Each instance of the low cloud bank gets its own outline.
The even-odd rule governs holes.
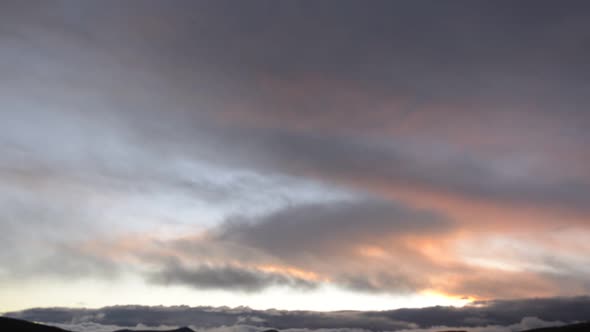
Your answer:
[[[434,332],[447,331],[484,332],[517,332],[531,329],[563,325],[563,322],[547,322],[535,317],[525,317],[519,323],[506,326],[492,325],[480,327],[437,326],[429,328],[407,329],[399,330],[399,332]],[[53,323],[52,325],[71,331],[80,332],[111,332],[130,327],[126,326],[105,325],[89,322],[84,322],[76,324],[59,324]],[[267,330],[267,327],[256,326],[237,324],[237,325],[208,328],[190,327],[197,332],[261,332]],[[339,328],[335,329],[331,328],[312,329],[306,328],[285,329],[283,332],[369,332],[371,330],[354,328]],[[143,324],[139,324],[132,329],[143,330],[151,330],[156,331],[176,329],[179,326],[147,326]]]
[[[270,327],[293,332],[317,330],[326,331],[383,331],[426,332],[453,329],[458,329],[474,332],[512,332],[541,327],[558,325],[587,320],[590,315],[590,296],[579,297],[512,300],[503,300],[476,302],[461,308],[440,306],[414,309],[401,309],[386,311],[347,311],[325,312],[268,310],[255,310],[243,307],[235,308],[192,307],[184,306],[165,307],[161,306],[115,306],[96,309],[48,308],[38,308],[4,314],[5,316],[58,325],[75,331],[94,332],[112,331],[121,328],[149,327],[154,330],[163,327],[190,326],[197,331],[221,332],[226,331],[240,331],[256,332]]]

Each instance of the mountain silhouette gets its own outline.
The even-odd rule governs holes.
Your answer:
[[[5,332],[71,332],[60,328],[36,323],[18,319],[5,317],[0,317],[0,331]],[[590,332],[590,322],[580,323],[557,327],[542,328],[523,331],[521,332]],[[177,329],[161,331],[156,332],[196,332],[187,327],[182,327]],[[152,330],[143,330],[122,329],[114,332],[155,332]],[[442,332],[465,332],[460,330],[447,330]],[[269,329],[262,332],[280,332],[277,330],[273,329]]]
[[[140,330],[128,329],[124,329],[113,331],[116,332],[195,332],[195,331],[187,327],[181,327],[181,328],[170,330],[160,330],[156,331],[152,330]]]
[[[0,331],[5,332],[70,332],[70,331],[55,327],[31,322],[23,320],[5,317],[0,317]],[[171,330],[157,331],[158,332],[194,332],[193,330],[187,327],[183,327],[176,329]],[[152,330],[147,331],[137,330],[123,329],[114,332],[155,332]]]
[[[158,330],[158,332],[196,332],[191,329],[187,327],[182,327],[177,329],[171,330]],[[154,330],[136,330],[122,329],[124,330],[119,330],[113,332],[154,332]]]
[[[586,323],[581,323],[563,326],[557,327],[542,328],[534,329],[526,331],[524,332],[586,332],[590,331],[590,322],[584,322]]]
[[[67,332],[65,330],[55,327],[44,325],[22,320],[4,317],[0,317],[0,331],[13,332]]]

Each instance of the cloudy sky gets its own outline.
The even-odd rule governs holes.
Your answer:
[[[313,310],[378,310],[439,305],[462,305],[474,301],[581,296],[590,292],[590,4],[585,1],[276,1],[26,0],[5,0],[0,5],[0,312],[50,306],[94,308],[121,304],[216,306]]]

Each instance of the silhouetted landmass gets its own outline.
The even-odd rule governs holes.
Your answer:
[[[563,326],[557,327],[541,328],[525,331],[528,332],[590,332],[590,322],[585,322],[587,323],[582,323]]]
[[[191,329],[187,327],[181,327],[181,328],[170,330],[160,330],[156,331],[152,330],[141,330],[127,329],[123,329],[115,331],[113,332],[196,332]]]
[[[67,332],[65,330],[55,327],[44,325],[22,320],[4,317],[0,317],[0,331],[7,332]]]
[[[55,327],[31,322],[23,320],[5,317],[0,317],[0,331],[5,332],[68,332],[70,331]],[[581,323],[557,327],[552,327],[535,329],[523,331],[521,332],[590,332],[590,322]],[[183,327],[177,329],[161,331],[157,332],[196,332],[187,327]],[[144,330],[122,329],[114,332],[155,332],[152,330]],[[463,330],[443,330],[439,332],[467,332]],[[269,329],[262,332],[279,332],[279,330],[273,329]]]
[[[65,324],[69,322],[82,320],[92,317],[92,322],[103,325],[118,326],[122,328],[134,327],[140,324],[151,328],[161,326],[191,326],[196,330],[218,328],[223,326],[248,325],[261,331],[267,329],[276,329],[280,331],[290,329],[362,329],[375,332],[384,331],[396,331],[415,328],[439,330],[467,330],[471,328],[486,326],[514,326],[527,327],[544,325],[532,325],[523,323],[523,318],[530,317],[535,322],[539,320],[546,322],[584,322],[590,320],[590,296],[575,297],[485,301],[462,307],[437,306],[422,308],[399,309],[384,311],[347,311],[325,312],[272,310],[258,310],[247,308],[224,308],[177,306],[171,307],[126,305],[105,307],[95,309],[73,308],[33,308],[22,311],[3,313],[8,317],[52,324]]]
[[[0,331],[5,332],[71,332],[66,330],[56,327],[45,325],[17,319],[4,317],[0,317]],[[159,332],[194,332],[193,330],[187,327],[180,328],[166,331],[156,331]],[[138,330],[123,329],[114,332],[155,332],[152,330],[148,330],[144,331]]]

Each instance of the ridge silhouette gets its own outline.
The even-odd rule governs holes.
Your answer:
[[[13,318],[5,317],[0,316],[0,331],[5,332],[72,332],[67,330],[56,327]],[[539,328],[523,331],[520,332],[590,332],[590,322],[585,322],[583,323],[579,323],[556,327]],[[182,327],[177,329],[158,331],[157,332],[196,332],[188,327]],[[122,329],[113,332],[155,332],[154,330],[146,330]],[[438,332],[466,332],[463,330],[442,330]],[[268,329],[261,332],[280,332],[279,330],[273,329]]]

